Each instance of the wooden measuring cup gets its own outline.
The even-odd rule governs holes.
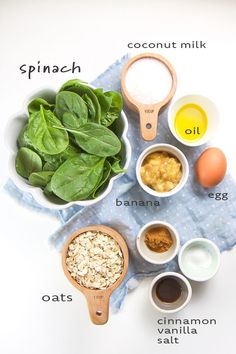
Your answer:
[[[126,243],[122,236],[118,232],[111,228],[107,226],[101,225],[93,225],[86,227],[82,228],[73,233],[68,239],[63,248],[62,253],[62,264],[64,272],[70,283],[83,293],[86,298],[89,310],[91,321],[95,324],[100,325],[104,324],[108,321],[109,313],[109,300],[112,293],[120,284],[124,278],[127,272],[129,259],[128,250]],[[107,288],[102,290],[98,289],[90,289],[78,284],[76,280],[71,277],[71,273],[67,270],[66,260],[69,246],[72,241],[78,236],[83,233],[89,231],[100,231],[108,235],[117,241],[121,249],[123,256],[124,261],[123,270],[120,276],[114,284]]]
[[[173,67],[169,61],[160,55],[155,54],[151,53],[145,53],[136,56],[129,60],[125,65],[122,72],[121,77],[121,89],[124,100],[127,105],[130,109],[139,113],[141,134],[144,140],[148,141],[152,140],[156,137],[157,133],[158,115],[161,109],[163,109],[170,101],[175,93],[177,84],[177,78],[176,73]],[[127,89],[126,84],[126,76],[129,69],[134,63],[140,60],[146,58],[155,59],[161,62],[168,70],[171,76],[172,80],[172,85],[170,89],[169,94],[160,102],[154,102],[151,104],[146,104],[139,102],[133,98]]]

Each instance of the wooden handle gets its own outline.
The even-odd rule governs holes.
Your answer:
[[[106,323],[107,323],[109,315],[109,304],[110,294],[108,294],[105,290],[103,291],[98,291],[98,294],[96,294],[96,291],[92,291],[88,293],[85,294],[87,301],[91,320],[94,324],[98,325],[102,325]]]
[[[154,140],[157,134],[158,116],[158,115],[160,108],[159,106],[155,105],[144,105],[140,107],[139,108],[139,114],[140,122],[141,136],[142,136],[144,140],[149,141]]]

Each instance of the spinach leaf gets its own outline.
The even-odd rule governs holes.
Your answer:
[[[33,146],[33,145],[29,138],[27,134],[28,124],[26,124],[22,129],[20,132],[19,137],[18,135],[17,143],[19,147],[19,148],[24,147],[32,148]]]
[[[84,94],[82,97],[86,104],[88,109],[88,120],[92,122],[97,122],[96,117],[96,111],[93,103],[91,99],[88,95],[89,94]]]
[[[27,134],[28,124],[26,124],[21,131],[19,135],[17,141],[19,149],[21,147],[27,147],[29,148],[38,154],[43,162],[48,161],[53,159],[54,160],[57,158],[55,157],[61,154],[55,155],[50,155],[46,154],[34,147],[32,143]]]
[[[49,182],[50,182],[51,178],[54,173],[54,171],[41,171],[37,172],[34,172],[30,174],[29,179],[30,184],[36,187],[40,187],[42,188],[46,187]]]
[[[62,122],[64,126],[70,129],[78,129],[80,127],[81,123],[80,119],[74,115],[75,114],[69,112],[65,112],[63,115]]]
[[[38,154],[41,158],[43,162],[46,161],[46,154],[42,152],[33,146],[32,142],[31,141],[28,136],[27,132],[28,130],[29,124],[26,124],[21,131],[18,137],[17,142],[19,147],[27,147],[29,148]]]
[[[47,198],[52,202],[63,205],[65,202],[65,201],[58,197],[53,193],[51,185],[51,180],[46,186],[44,189],[44,193]]]
[[[108,91],[104,93],[105,96],[110,98],[112,99],[111,106],[112,109],[116,109],[117,111],[121,112],[123,106],[123,102],[122,97],[120,93],[116,91]]]
[[[115,155],[120,151],[121,147],[121,143],[119,139],[112,131],[105,127],[101,125],[94,123],[87,123],[79,128],[78,130],[72,129],[63,128],[57,127],[61,129],[64,129],[71,133],[75,136],[76,143],[85,151],[90,154],[103,157],[111,156]]]
[[[120,160],[117,160],[112,163],[111,168],[112,172],[114,172],[116,174],[127,172],[127,170],[122,168],[120,165]]]
[[[118,92],[113,91],[109,91],[104,93],[105,97],[106,97],[111,99],[111,104],[109,109],[101,121],[101,124],[107,127],[111,125],[114,121],[120,117],[120,115],[122,108],[123,104],[122,97]]]
[[[78,145],[75,146],[70,143],[68,146],[61,154],[64,159],[67,159],[72,157],[77,156],[78,153],[82,152],[80,148],[79,149]]]
[[[38,172],[42,170],[42,161],[39,155],[32,150],[26,147],[23,147],[18,150],[16,157],[15,164],[16,170],[19,175],[23,177],[28,178],[32,172]]]
[[[99,183],[98,184],[95,188],[92,194],[92,197],[95,198],[101,193],[101,191],[104,187],[111,173],[111,165],[107,159],[104,164],[103,173],[102,177]]]
[[[40,111],[31,114],[29,120],[29,125],[27,130],[27,134],[33,145],[37,149],[44,153],[52,155],[57,154],[65,150],[68,145],[69,141],[68,135],[66,131],[62,131],[61,129],[55,128],[55,126],[62,127],[64,126],[61,123],[53,113],[49,110],[45,110],[41,104]]]
[[[39,97],[31,101],[28,105],[28,110],[29,114],[36,112],[40,110],[40,106],[42,105],[45,109],[53,111],[56,105],[48,103],[47,101]]]
[[[53,172],[57,170],[62,163],[60,160],[56,160],[54,163],[50,162],[47,161],[44,165],[43,167],[43,171],[53,171]]]
[[[94,109],[96,113],[94,117],[94,115],[89,115],[89,121],[95,122],[96,123],[100,123],[101,115],[101,108],[97,97],[95,94],[93,89],[86,85],[82,84],[80,80],[70,80],[64,84],[61,88],[59,92],[64,91],[68,91],[76,93],[80,96],[83,97],[85,94],[89,97],[92,102]],[[87,104],[87,99],[85,99],[85,100]]]
[[[53,155],[45,154],[44,153],[44,157],[45,161],[53,163],[54,161],[59,160],[62,162],[63,162],[67,159],[72,157],[77,156],[78,153],[81,152],[79,148],[80,147],[74,147],[73,145],[69,144],[66,148],[65,150],[58,154]]]
[[[77,152],[82,152],[79,150],[81,150],[76,142],[74,135],[70,134],[69,135],[69,146],[71,146],[71,147],[76,149],[77,150],[79,151]]]
[[[59,167],[52,177],[51,182],[52,191],[59,197],[64,200],[69,201],[83,200],[87,198],[92,192],[97,184],[100,180],[103,173],[103,167],[105,159],[95,156],[84,153],[82,153],[66,161]]]
[[[21,131],[17,139],[18,147],[27,147],[29,148],[38,154],[41,158],[43,162],[53,159],[55,158],[53,157],[58,155],[49,155],[48,155],[39,150],[33,146],[33,145],[27,134],[28,124],[26,124]],[[59,155],[61,154],[57,154]]]
[[[88,83],[84,81],[79,79],[71,79],[73,80],[69,80],[65,83],[63,85],[58,92],[67,90],[71,91],[70,88],[76,87],[82,84],[86,84]]]
[[[99,103],[101,107],[101,122],[103,121],[104,117],[107,113],[109,110],[111,106],[112,101],[112,97],[106,96],[103,92],[103,90],[99,88],[100,89],[95,89],[94,92],[98,99]]]
[[[51,180],[50,180],[44,189],[44,194],[49,197],[50,197],[54,194],[52,190],[51,184]]]
[[[88,110],[86,104],[82,98],[77,94],[73,92],[63,91],[62,91],[57,94],[56,99],[56,106],[55,113],[62,121],[65,113],[70,113],[70,117],[74,117],[73,118],[76,123],[77,120],[76,126],[79,126],[86,123],[88,118]]]
[[[78,155],[79,151],[80,153],[80,148],[76,148],[72,145],[68,145],[66,149],[62,152],[58,154],[54,155],[52,155],[44,154],[44,159],[46,162],[43,167],[43,170],[46,171],[56,171],[59,166],[68,159]]]

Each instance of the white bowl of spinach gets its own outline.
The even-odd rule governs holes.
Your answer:
[[[101,200],[111,191],[114,180],[121,176],[127,170],[131,156],[131,148],[127,136],[128,124],[127,119],[122,109],[122,97],[118,92],[112,91],[105,92],[100,88],[95,88],[79,80],[70,80],[64,84],[58,92],[51,90],[42,90],[33,95],[27,102],[27,110],[24,114],[18,115],[10,123],[7,130],[11,132],[9,143],[12,153],[10,160],[10,175],[14,182],[19,188],[31,193],[38,202],[45,207],[59,209],[65,208],[75,204],[82,206],[91,205]]]

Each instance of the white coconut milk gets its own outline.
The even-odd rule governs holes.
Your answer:
[[[172,85],[172,78],[170,73],[166,66],[158,60],[151,58],[142,58],[142,59],[135,61],[130,67],[127,72],[125,82],[127,90],[131,97],[137,101],[144,104],[154,104],[160,102],[165,99],[168,95],[171,89]]]

